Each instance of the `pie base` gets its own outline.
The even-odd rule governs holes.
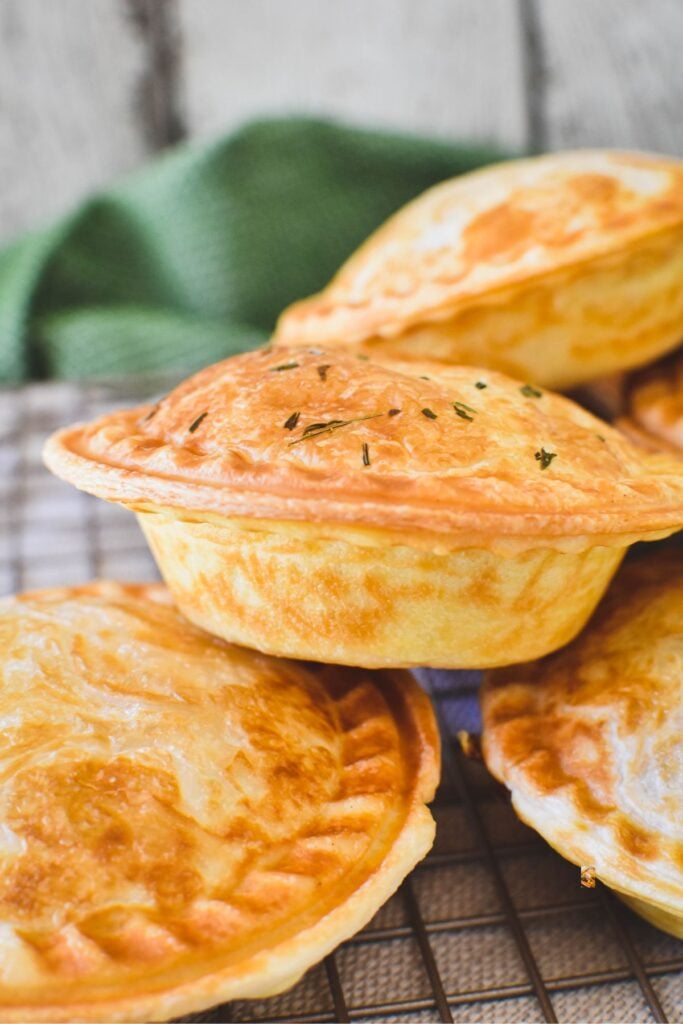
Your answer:
[[[631,910],[656,927],[678,938],[683,940],[683,916],[670,912],[655,904],[630,896],[620,893],[616,893],[619,897]]]
[[[566,389],[615,372],[639,367],[676,347],[683,336],[683,290],[679,287],[683,272],[683,241],[668,234],[652,239],[626,256],[620,253],[485,296],[475,298],[456,311],[436,313],[420,322],[359,340],[353,347],[378,359],[425,360],[462,365],[483,366],[554,389]],[[332,347],[349,347],[350,333],[341,341],[325,337],[324,343]]]
[[[578,551],[531,549],[507,556],[491,550],[473,547],[439,553],[405,545],[370,546],[327,535],[313,524],[288,531],[287,524],[244,525],[237,520],[192,521],[170,511],[138,513],[139,521],[163,576],[181,610],[193,623],[231,642],[280,656],[373,668],[429,665],[446,668],[480,668],[505,665],[539,657],[569,642],[585,624],[620,563],[626,548],[594,546]]]

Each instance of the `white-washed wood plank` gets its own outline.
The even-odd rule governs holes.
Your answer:
[[[545,66],[545,141],[550,148],[601,145],[638,148],[683,155],[683,2],[679,0],[535,0],[541,29],[542,60]]]
[[[464,139],[493,140],[511,147],[525,144],[526,122],[520,28],[516,0],[342,0],[178,0],[183,45],[182,82],[184,117],[190,135],[208,138],[257,115],[294,112],[329,115],[360,123]]]
[[[146,49],[121,0],[0,0],[0,240],[4,240],[57,214],[88,192],[142,161],[147,152],[142,123],[136,115],[138,92],[146,61]]]

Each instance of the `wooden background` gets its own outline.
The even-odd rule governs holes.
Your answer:
[[[511,147],[545,149],[589,145],[638,147],[683,155],[683,0],[0,0],[0,242],[61,212],[85,194],[149,159],[156,151],[182,139],[204,139],[230,129],[254,115],[303,111],[446,137],[495,141]]]

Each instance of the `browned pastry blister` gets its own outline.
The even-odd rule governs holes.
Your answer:
[[[315,349],[262,350],[229,359],[199,372],[156,405],[115,412],[95,422],[61,430],[46,445],[47,466],[74,485],[136,510],[166,580],[184,613],[199,625],[229,640],[275,654],[372,667],[430,664],[448,667],[489,667],[537,657],[569,641],[587,620],[630,542],[664,537],[683,525],[683,477],[678,460],[644,453],[618,433],[567,399],[490,371],[433,364],[371,362],[349,353]]]
[[[677,345],[683,338],[683,162],[661,156],[611,151],[576,151],[506,162],[442,183],[404,207],[363,244],[320,294],[292,305],[280,318],[275,338],[282,344],[321,344],[383,356],[490,367],[549,387],[568,388],[601,376],[644,364]]]
[[[516,812],[566,858],[581,866],[593,866],[598,879],[617,891],[635,910],[654,923],[683,939],[683,550],[669,543],[660,550],[627,561],[585,631],[569,647],[540,661],[490,672],[482,694],[484,755],[489,768],[510,790]]]
[[[308,967],[367,922],[431,845],[435,826],[425,804],[433,795],[439,773],[439,741],[429,701],[409,674],[304,666],[228,645],[184,621],[162,588],[96,582],[87,586],[37,592],[0,602],[0,713],[3,723],[0,846],[0,1020],[9,1022],[166,1020],[228,999],[269,996],[294,983]]]

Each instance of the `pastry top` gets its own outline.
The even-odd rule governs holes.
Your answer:
[[[625,391],[626,416],[619,424],[652,449],[683,451],[683,350],[679,350],[633,376],[627,383]]]
[[[596,867],[598,875],[611,887],[683,914],[683,608],[683,550],[669,543],[660,552],[627,561],[585,631],[564,650],[533,663],[490,672],[483,689],[484,752],[489,769],[510,788],[514,804],[520,815],[565,856],[579,864]]]
[[[431,798],[438,774],[438,741],[428,701],[407,673],[380,674],[333,668],[318,669],[271,658],[216,640],[182,619],[161,588],[98,582],[87,586],[32,593],[0,603],[0,717],[2,722],[0,858],[0,1020],[166,1019],[194,1004],[220,1000],[227,984],[254,984],[265,992],[297,971],[297,948],[330,942],[329,925],[316,933],[325,914],[352,912],[351,901],[381,902],[386,859],[415,862],[400,844],[428,847],[433,824],[423,802]]]
[[[282,315],[276,335],[285,345],[295,342],[348,345],[373,337],[391,337],[418,323],[446,319],[475,300],[614,254],[627,253],[653,235],[670,230],[683,237],[683,163],[656,155],[590,150],[561,153],[502,163],[445,182],[427,191],[394,215],[346,263],[323,292],[291,307]]]
[[[156,405],[115,412],[93,423],[64,429],[51,438],[45,450],[46,463],[57,475],[101,497],[140,508],[170,508],[199,514],[347,525],[401,537],[437,537],[459,547],[472,543],[490,546],[510,540],[528,545],[556,547],[562,541],[621,544],[683,526],[683,475],[677,459],[645,453],[571,401],[489,371],[415,363],[374,363],[340,351],[264,349],[226,360],[197,373]]]

